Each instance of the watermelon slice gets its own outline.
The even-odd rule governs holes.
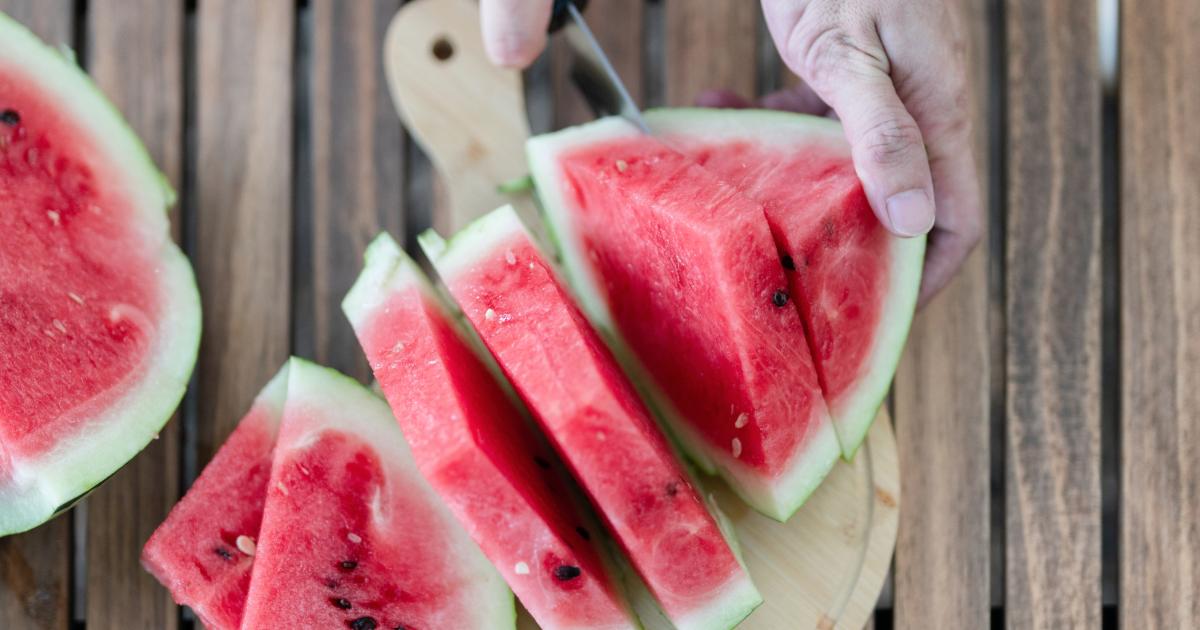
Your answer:
[[[675,627],[683,629],[732,628],[762,602],[760,596],[703,500],[611,354],[564,289],[510,205],[477,220],[447,243],[434,232],[425,232],[419,240],[445,284],[591,500],[631,562]]]
[[[652,130],[666,142],[694,158],[707,169],[762,204],[789,278],[789,289],[801,313],[826,402],[833,417],[845,457],[849,459],[862,442],[885,397],[902,352],[918,296],[926,238],[899,238],[888,233],[872,212],[856,174],[840,125],[827,119],[786,113],[752,110],[681,109],[649,111],[645,117]]]
[[[650,384],[657,405],[684,448],[703,468],[716,469],[747,502],[768,516],[785,521],[818,485],[838,458],[839,445],[820,390],[817,374],[761,207],[684,156],[620,119],[612,118],[532,139],[528,145],[531,168],[551,231],[557,238],[568,275],[590,317],[611,335],[629,365]]]
[[[534,619],[545,628],[629,628],[637,624],[587,514],[577,502],[564,474],[528,420],[521,414],[416,265],[384,233],[367,250],[366,267],[342,304],[411,446],[419,467],[493,562]]]
[[[288,387],[288,374],[286,366],[258,395],[249,411],[188,491],[150,538],[142,552],[142,564],[170,591],[176,602],[191,607],[208,630],[236,630],[240,626],[250,581],[253,556],[246,554],[248,542],[258,539],[273,452]]]
[[[515,610],[511,592],[419,473],[403,437],[385,402],[356,382],[332,370],[293,357],[288,368],[288,391],[275,450],[242,628],[350,628],[354,630],[449,628],[514,628]]]
[[[78,67],[9,18],[0,13],[0,358],[0,536],[26,530],[67,508],[138,453],[160,430],[182,397],[196,357],[200,327],[199,300],[190,264],[170,239],[165,209],[174,201],[172,191],[126,123]]]

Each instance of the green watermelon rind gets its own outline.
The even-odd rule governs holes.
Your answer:
[[[0,489],[0,537],[30,529],[65,510],[117,471],[156,437],[182,399],[198,353],[201,324],[199,295],[190,263],[169,237],[167,211],[175,195],[133,131],[83,71],[60,52],[48,46],[20,24],[0,12],[0,64],[24,68],[26,75],[60,103],[67,116],[78,122],[81,131],[94,137],[97,150],[123,166],[120,172],[128,181],[114,183],[123,187],[140,216],[135,229],[150,242],[161,242],[159,277],[163,290],[159,328],[170,333],[157,338],[155,348],[149,353],[143,378],[100,417],[90,419],[87,432],[60,444],[32,461],[14,462],[16,482]]]
[[[574,232],[559,183],[557,158],[563,151],[597,142],[625,137],[637,137],[641,132],[621,118],[606,118],[576,127],[532,138],[527,142],[527,153],[538,194],[540,207],[563,263],[564,273],[578,298],[582,309],[606,340],[665,429],[694,463],[705,473],[718,474],[727,480],[735,493],[760,513],[781,522],[787,521],[819,486],[836,461],[841,450],[834,428],[828,424],[820,426],[817,433],[806,438],[809,446],[796,454],[800,465],[785,467],[788,474],[768,484],[725,450],[712,447],[693,431],[622,338],[609,313],[599,280],[592,271],[580,247],[571,236]]]
[[[387,402],[358,382],[336,370],[296,357],[291,357],[286,366],[287,392],[285,407],[297,404],[304,408],[323,408],[338,417],[337,430],[351,434],[378,449],[380,458],[385,466],[402,468],[401,474],[423,480],[401,431]],[[478,628],[515,628],[516,612],[514,596],[500,575],[457,521],[432,487],[424,483],[430,509],[438,509],[440,519],[454,529],[452,543],[455,553],[453,561],[460,574],[473,576],[478,581],[471,584],[479,598],[473,600],[470,612]],[[276,448],[285,449],[304,444],[331,427],[327,422],[311,428],[311,434],[294,435],[291,444],[280,443]]]
[[[868,361],[869,371],[860,377],[854,393],[837,401],[828,401],[845,459],[851,460],[866,436],[886,397],[903,351],[915,310],[923,268],[926,236],[911,238],[891,237],[890,289],[881,310],[884,317]],[[646,122],[654,133],[669,139],[672,134],[702,137],[708,140],[746,140],[762,146],[773,146],[787,149],[818,143],[841,152],[849,159],[850,151],[840,124],[831,119],[770,110],[720,110],[701,108],[654,109],[644,113]]]

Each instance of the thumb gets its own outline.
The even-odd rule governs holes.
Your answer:
[[[546,44],[547,38],[546,32],[550,19],[552,0],[480,0],[481,27],[485,49],[493,63],[505,67],[522,68],[529,65],[539,55]]]

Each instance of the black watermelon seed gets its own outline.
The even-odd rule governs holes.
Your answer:
[[[340,563],[340,568],[347,571],[352,570],[356,568],[358,564],[356,561],[351,560],[347,560]]]
[[[782,307],[786,305],[788,301],[788,294],[783,290],[776,290],[772,297],[772,303],[777,307]]]
[[[577,578],[581,575],[581,570],[579,567],[570,565],[560,565],[553,570],[555,578],[561,581],[568,581]]]
[[[669,496],[675,496],[678,491],[678,482],[674,481],[670,481],[666,486],[666,494]]]
[[[13,127],[19,124],[21,119],[19,114],[17,111],[10,109],[4,109],[0,114],[0,122],[8,126]]]
[[[351,602],[344,598],[331,598],[330,602],[337,607],[344,610],[349,610],[352,606]]]
[[[378,622],[372,617],[366,616],[357,618],[348,622],[348,626],[354,630],[375,630],[378,626]]]
[[[576,532],[585,540],[590,540],[590,534],[587,529],[581,526],[576,526]]]
[[[789,255],[782,255],[781,262],[783,267],[788,270],[795,270],[795,264],[793,258]]]
[[[229,551],[222,547],[214,548],[214,552],[223,559],[231,562],[234,558],[232,554]]]
[[[533,458],[536,464],[540,467],[544,469],[550,469],[550,463],[542,457],[538,456],[534,456]]]

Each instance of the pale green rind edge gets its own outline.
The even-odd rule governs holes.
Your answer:
[[[325,408],[331,417],[338,417],[339,423],[335,426],[325,425],[313,427],[314,432],[334,428],[353,433],[378,449],[387,465],[397,474],[420,481],[430,508],[438,510],[438,516],[452,536],[450,543],[456,557],[445,559],[460,568],[467,567],[460,573],[472,576],[476,591],[471,612],[480,630],[500,627],[497,620],[509,620],[503,627],[515,628],[516,620],[515,600],[512,592],[498,572],[420,473],[391,409],[384,400],[353,379],[335,370],[293,356],[286,365],[287,379],[287,406],[296,401]],[[293,442],[304,442],[308,435],[293,436]],[[279,448],[285,449],[290,445],[280,442]]]
[[[148,240],[162,242],[160,283],[164,290],[163,316],[158,329],[172,332],[167,338],[160,337],[149,355],[145,378],[106,410],[102,416],[90,420],[88,433],[62,443],[33,461],[12,461],[14,483],[0,489],[0,537],[30,529],[67,509],[123,466],[153,439],[169,419],[183,395],[196,360],[201,329],[199,296],[191,266],[176,245],[168,237],[167,209],[175,197],[164,176],[155,167],[147,151],[113,105],[68,57],[48,46],[20,24],[0,12],[0,61],[20,66],[68,112],[84,132],[94,136],[99,152],[114,156],[113,163],[123,165],[119,172],[127,177],[126,190],[142,218],[136,227]]]

